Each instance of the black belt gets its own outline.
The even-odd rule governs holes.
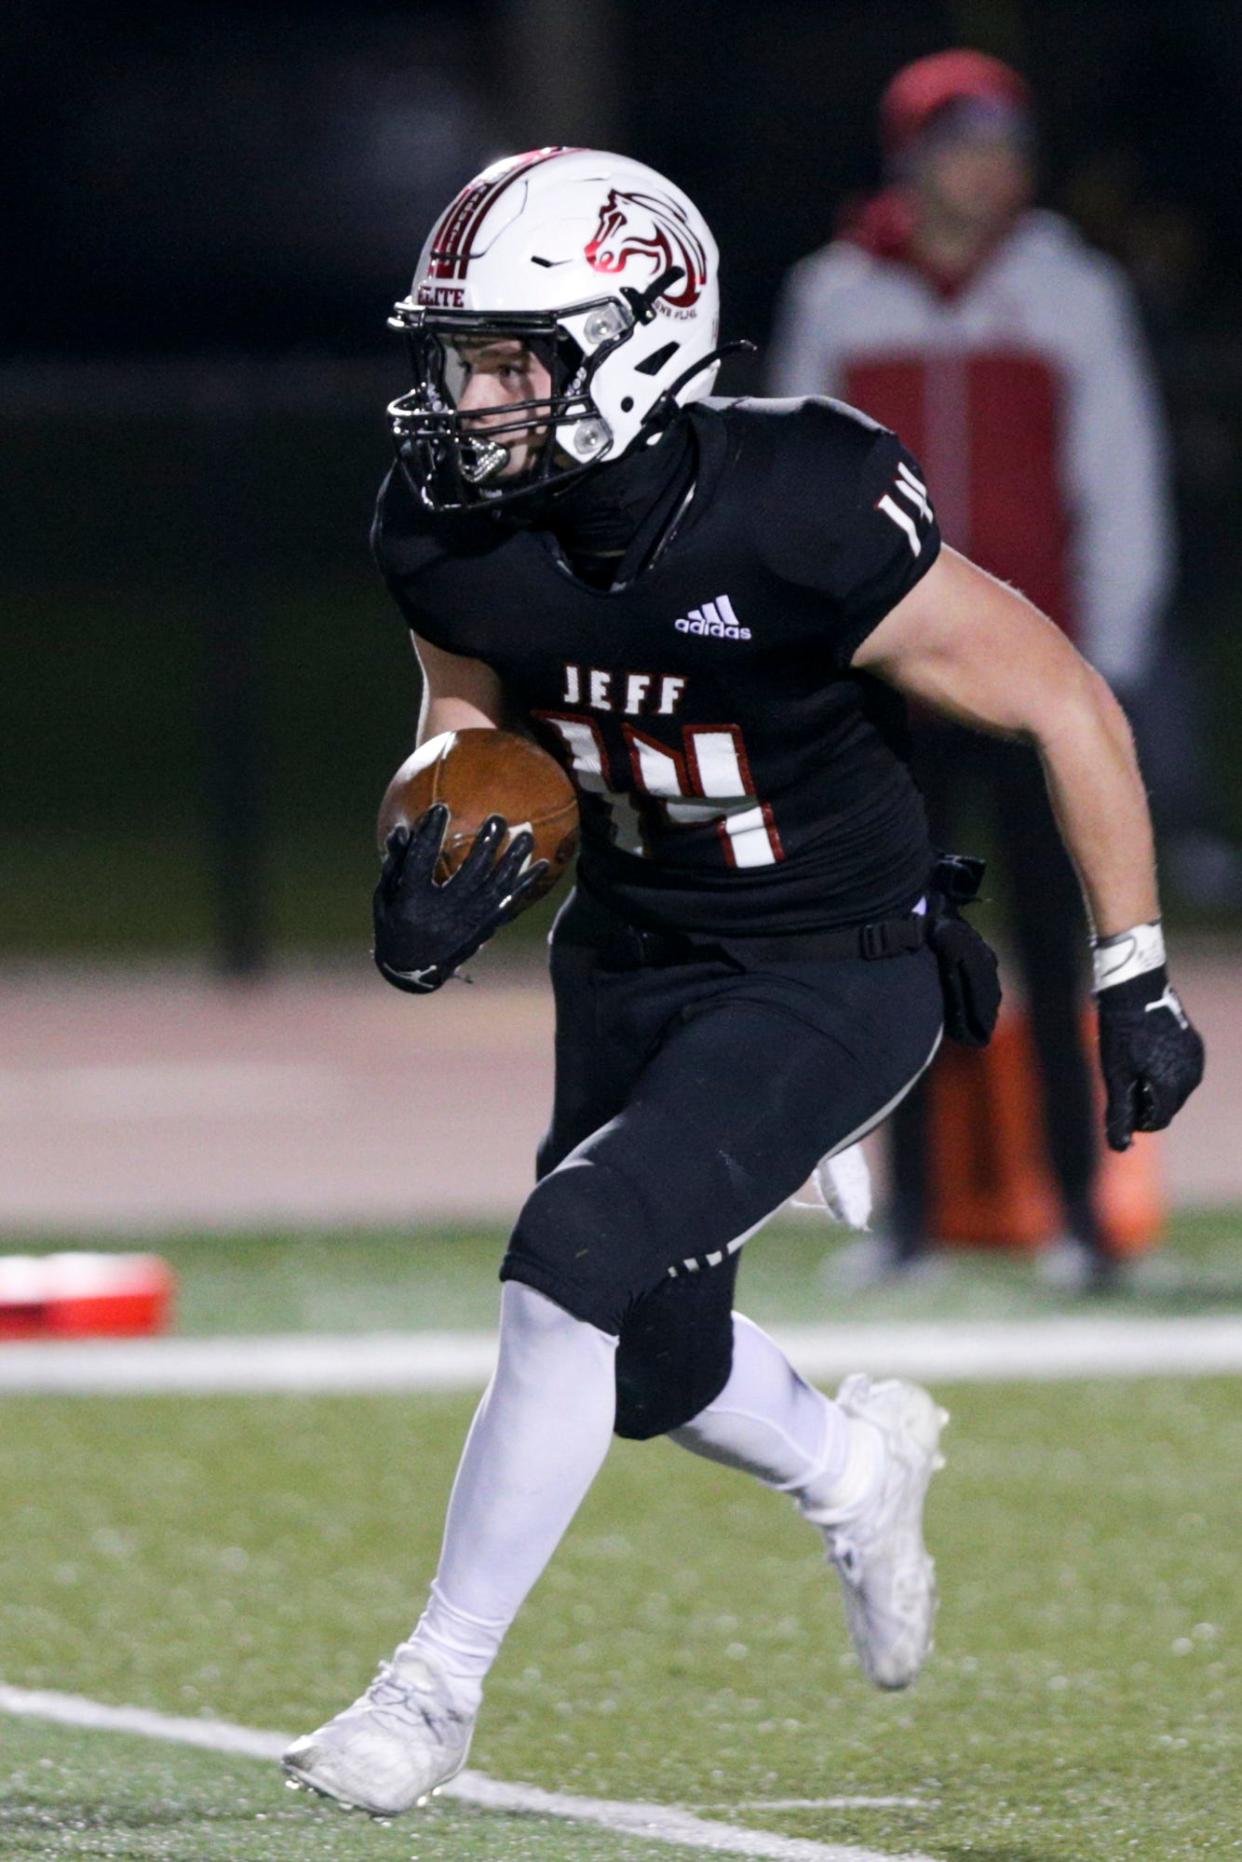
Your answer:
[[[627,925],[603,941],[599,953],[610,967],[635,968],[720,959],[758,964],[812,962],[851,958],[873,961],[917,951],[927,942],[928,921],[926,913],[913,913],[852,927],[821,931],[788,933],[761,937],[745,936],[723,938],[689,933],[651,932]]]

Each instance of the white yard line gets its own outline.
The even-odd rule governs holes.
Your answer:
[[[911,1796],[838,1795],[818,1798],[791,1798],[760,1800],[733,1800],[728,1802],[701,1806],[702,1810],[756,1811],[769,1810],[828,1809],[833,1810],[907,1808],[926,1810],[938,1808],[940,1800]]]
[[[81,1696],[51,1691],[26,1689],[0,1684],[0,1712],[17,1717],[32,1718],[78,1728],[126,1733],[219,1752],[263,1759],[277,1759],[289,1742],[280,1735],[227,1722],[167,1715],[143,1708],[110,1706]]]
[[[477,1389],[488,1380],[494,1362],[495,1340],[491,1332],[427,1332],[403,1334],[17,1342],[0,1345],[0,1393],[235,1394],[290,1392],[415,1392]],[[827,1381],[861,1368],[877,1375],[897,1374],[933,1381],[1029,1381],[1103,1377],[1186,1376],[1242,1372],[1242,1315],[1151,1319],[1075,1317],[1043,1320],[773,1327],[775,1336],[805,1376]]]
[[[411,1334],[305,1335],[28,1342],[0,1345],[0,1392],[115,1394],[259,1394],[287,1392],[425,1392],[480,1388],[492,1374],[496,1347],[494,1333],[429,1332]]]
[[[647,1842],[674,1845],[711,1853],[769,1859],[773,1862],[932,1862],[927,1856],[907,1853],[897,1856],[851,1845],[828,1844],[717,1823],[676,1807],[578,1796],[495,1780],[468,1770],[445,1788],[444,1795],[483,1809],[553,1817],[635,1835]],[[81,1728],[132,1734],[229,1754],[272,1760],[278,1758],[292,1736],[222,1722],[171,1716],[145,1709],[110,1706],[79,1696],[0,1685],[0,1712]]]

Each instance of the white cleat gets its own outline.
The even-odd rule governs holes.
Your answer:
[[[866,1677],[883,1689],[903,1689],[916,1679],[931,1649],[937,1600],[934,1562],[925,1547],[922,1531],[924,1501],[932,1474],[945,1464],[937,1446],[948,1415],[922,1387],[895,1379],[876,1383],[858,1373],[843,1382],[836,1401],[850,1417],[873,1426],[883,1438],[885,1457],[878,1487],[870,1498],[846,1516],[806,1511],[805,1516],[822,1528],[829,1558],[840,1576],[848,1627]]]
[[[401,1644],[391,1662],[382,1662],[376,1678],[359,1699],[317,1730],[294,1741],[281,1760],[290,1786],[308,1788],[348,1809],[360,1809],[376,1817],[391,1817],[423,1804],[462,1769],[467,1758],[476,1716],[453,1700],[444,1674],[423,1656]]]

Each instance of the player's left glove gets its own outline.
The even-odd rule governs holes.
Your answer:
[[[436,882],[435,871],[449,819],[448,807],[435,803],[411,828],[395,828],[386,840],[386,853],[373,902],[375,963],[388,982],[408,992],[421,994],[434,992],[510,918],[548,870],[543,860],[524,873],[522,869],[535,844],[529,831],[520,831],[500,858],[495,856],[507,832],[507,823],[497,814],[485,820],[465,861],[447,880]]]
[[[1100,1061],[1107,1092],[1106,1133],[1109,1146],[1117,1152],[1129,1149],[1135,1131],[1154,1131],[1166,1127],[1203,1078],[1205,1047],[1170,983],[1158,925],[1142,927],[1095,944],[1096,983],[1099,1018]],[[1136,966],[1155,957],[1159,960],[1135,973]]]

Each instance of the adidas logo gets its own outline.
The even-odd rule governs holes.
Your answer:
[[[690,611],[687,617],[676,619],[675,626],[680,632],[734,640],[748,640],[752,637],[750,628],[740,625],[728,595],[722,595]]]

